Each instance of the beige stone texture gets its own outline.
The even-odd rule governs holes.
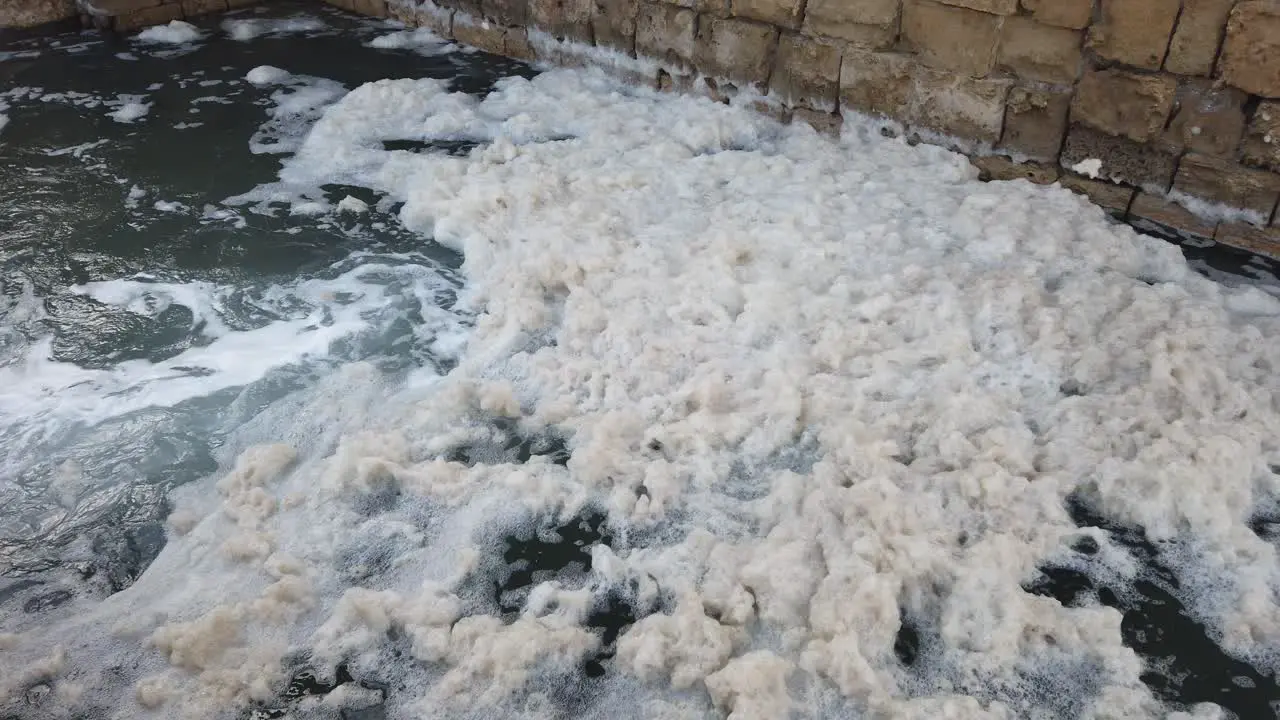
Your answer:
[[[805,34],[835,38],[873,49],[882,49],[891,46],[897,38],[901,0],[809,0],[806,6],[803,27]]]
[[[1208,76],[1212,73],[1222,40],[1225,25],[1235,0],[1185,0],[1170,44],[1164,67],[1168,71],[1180,74]]]
[[[1280,228],[1273,227],[1265,229],[1242,223],[1223,223],[1218,226],[1214,239],[1218,243],[1275,259],[1280,261]]]
[[[1018,0],[939,0],[945,4],[971,9],[987,13],[1002,15],[1010,15],[1016,13],[1018,9]]]
[[[404,0],[394,0],[388,3],[388,18],[411,26],[416,24],[415,6]]]
[[[983,181],[1008,181],[1024,179],[1037,184],[1051,184],[1057,181],[1061,173],[1055,166],[1031,162],[1016,162],[1005,156],[993,155],[971,157],[970,162],[979,169],[979,179]]]
[[[1157,192],[1164,192],[1169,188],[1177,165],[1176,156],[1153,145],[1137,143],[1126,138],[1112,135],[1079,125],[1072,125],[1068,131],[1059,160],[1060,166],[1069,170],[1086,160],[1097,159],[1103,162],[1098,178],[1108,181],[1128,184]]]
[[[839,48],[829,43],[816,40],[801,35],[785,34],[780,37],[773,71],[770,81],[770,92],[787,105],[808,107],[823,111],[835,110],[839,89],[841,53]]]
[[[181,4],[183,11],[185,17],[193,17],[215,13],[224,12],[228,9],[227,0],[182,0]]]
[[[1092,18],[1094,0],[1021,0],[1022,7],[1029,12],[1037,21],[1047,24],[1074,29],[1082,29],[1088,26]]]
[[[593,0],[529,0],[529,12],[532,25],[559,39],[576,41],[585,44],[591,44],[593,39],[591,24],[594,4]]]
[[[1129,209],[1130,220],[1134,221],[1141,218],[1173,231],[1174,234],[1209,239],[1213,238],[1217,224],[1200,218],[1181,206],[1157,196],[1139,192]],[[1140,229],[1147,230],[1140,222],[1134,222]]]
[[[0,28],[18,28],[31,27],[72,17],[78,13],[74,0],[0,0]]]
[[[127,13],[145,8],[157,6],[161,4],[161,0],[92,0],[91,4],[94,9],[102,13],[114,16],[127,14]]]
[[[987,75],[994,66],[1001,16],[941,4],[927,0],[907,0],[903,10],[902,34],[905,44],[917,53],[924,64],[940,69],[980,77]]]
[[[354,6],[354,12],[366,16],[384,18],[388,16],[388,9],[386,0],[353,0]]]
[[[1052,91],[1034,87],[1020,86],[1011,89],[1006,110],[1004,131],[1001,143],[1002,148],[1034,159],[1053,160],[1058,156],[1066,131],[1071,95],[1069,91]]]
[[[914,72],[917,64],[912,56],[899,53],[879,53],[850,48],[844,52],[840,77],[840,94],[842,107],[862,113],[903,121],[907,119],[915,83]]]
[[[505,29],[496,23],[477,20],[460,12],[455,14],[452,27],[454,36],[457,42],[494,54],[503,54],[505,47]]]
[[[595,45],[613,49],[629,55],[635,54],[636,19],[638,8],[638,0],[594,0],[593,6],[592,23]]]
[[[183,18],[183,13],[181,5],[177,3],[172,3],[135,10],[115,17],[115,28],[120,31],[130,31],[154,25],[163,24]]]
[[[676,67],[682,67],[693,61],[697,15],[691,10],[663,4],[642,3],[639,7],[636,23],[635,49],[637,54],[654,58]]]
[[[1090,27],[1089,45],[1100,57],[1146,69],[1159,69],[1162,65],[1182,0],[1100,0],[1101,20]]]
[[[1274,171],[1280,171],[1280,101],[1264,101],[1255,110],[1242,146],[1242,156],[1245,162],[1268,168]]]
[[[426,27],[442,37],[449,39],[454,39],[453,26],[454,10],[441,7],[433,3],[428,2],[420,5],[414,10],[413,16],[414,24],[420,27]]]
[[[1165,134],[1166,142],[1175,150],[1188,150],[1200,153],[1234,157],[1245,128],[1244,105],[1248,97],[1243,91],[1224,86],[1216,86],[1212,81],[1202,78],[1186,78],[1179,86],[1173,117]]]
[[[1264,171],[1246,168],[1223,159],[1205,155],[1190,153],[1182,158],[1174,184],[1174,190],[1234,208],[1245,209],[1259,214],[1265,222],[1269,221],[1280,197],[1280,175]]]
[[[1013,81],[1004,79],[977,79],[962,75],[921,67],[916,72],[916,90],[909,117],[912,127],[920,126],[947,136],[994,145],[1000,139],[1005,111],[1005,102]]]
[[[1145,142],[1160,135],[1172,109],[1177,89],[1177,82],[1170,76],[1145,75],[1112,69],[1086,72],[1077,87],[1072,107],[1072,119],[1111,134],[1124,136],[1139,142]]]
[[[1112,216],[1123,219],[1136,193],[1135,189],[1107,182],[1092,179],[1064,172],[1059,181],[1061,186],[1073,192],[1087,196],[1093,203],[1105,209]]]
[[[1060,84],[1072,84],[1080,74],[1081,58],[1082,32],[1040,23],[1024,15],[1005,19],[1001,32],[998,60],[1000,66],[1009,70],[1021,78]]]
[[[483,18],[494,21],[507,26],[526,26],[529,21],[529,3],[525,0],[479,0]]]
[[[1230,17],[1219,66],[1222,77],[1229,84],[1265,98],[1280,98],[1280,0],[1247,0],[1236,5]]]
[[[802,20],[804,11],[804,0],[731,0],[731,11],[732,15],[775,25],[788,29],[799,29]]]
[[[769,80],[770,66],[779,31],[770,25],[737,19],[720,19],[703,17],[699,24],[694,54],[695,66],[702,72],[713,77],[724,78],[736,83],[749,83],[763,86]]]
[[[795,122],[802,122],[808,124],[821,134],[830,137],[838,137],[841,131],[843,123],[843,117],[837,113],[825,112],[804,108],[794,108],[791,120]]]

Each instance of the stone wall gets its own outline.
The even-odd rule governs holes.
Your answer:
[[[949,145],[970,154],[986,178],[1060,182],[1146,230],[1204,238],[1280,257],[1280,0],[670,0],[439,0],[416,5],[382,0],[328,0],[335,5],[369,15],[388,15],[495,53],[560,62],[573,57],[616,63],[603,53],[566,53],[562,48],[592,45],[653,63],[640,79],[667,88],[724,96],[749,87],[767,95],[763,109],[828,130],[840,127],[843,110],[884,118],[888,127],[913,139]],[[560,47],[536,40],[550,37],[567,43]]]
[[[226,11],[258,3],[262,0],[0,0],[0,28],[24,28],[78,17],[84,26],[128,31],[181,19]]]

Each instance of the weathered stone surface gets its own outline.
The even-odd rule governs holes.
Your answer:
[[[1022,78],[1062,84],[1072,84],[1080,73],[1082,32],[1043,24],[1025,16],[1007,17],[1002,27],[998,58],[999,64]]]
[[[93,0],[90,4],[93,10],[113,16],[123,15],[136,10],[161,5],[161,0]]]
[[[594,0],[592,22],[595,44],[613,49],[632,56],[635,51],[636,20],[638,8],[638,0]]]
[[[1101,207],[1114,217],[1121,219],[1125,216],[1136,193],[1135,189],[1107,182],[1099,181],[1068,173],[1064,173],[1059,180],[1061,186],[1073,192],[1087,196],[1093,203]]]
[[[1189,78],[1180,83],[1173,118],[1165,134],[1166,140],[1175,150],[1187,149],[1196,152],[1224,156],[1234,156],[1245,127],[1244,104],[1249,97],[1242,91],[1228,87],[1216,87],[1211,80],[1199,78]]]
[[[940,0],[940,2],[950,5],[967,8],[988,13],[1002,15],[1010,15],[1016,13],[1018,8],[1018,0]]]
[[[505,33],[504,28],[494,23],[477,19],[460,12],[455,14],[452,27],[455,39],[460,43],[494,54],[503,54],[505,47]]]
[[[1126,138],[1107,134],[1079,125],[1074,125],[1069,128],[1060,158],[1060,165],[1065,169],[1072,169],[1085,160],[1096,159],[1102,161],[1099,178],[1163,192],[1171,183],[1176,167],[1176,157],[1153,146],[1136,143]]]
[[[9,27],[29,27],[73,17],[77,14],[77,9],[73,0],[0,0],[0,28]]]
[[[1180,164],[1174,185],[1174,190],[1234,208],[1247,210],[1258,214],[1264,223],[1269,221],[1280,197],[1280,175],[1264,171],[1246,168],[1220,158],[1192,153],[1184,156]]]
[[[841,55],[839,47],[803,36],[788,34],[780,38],[773,72],[770,81],[770,92],[788,105],[809,107],[824,111],[835,110],[839,89]]]
[[[939,133],[961,139],[993,144],[1000,139],[1005,110],[1005,103],[1012,81],[1003,79],[978,79],[922,67],[917,70],[916,92],[909,118],[911,126],[920,126]]]
[[[888,48],[897,37],[900,0],[808,0],[802,30],[807,34],[837,38],[862,46],[874,49]]]
[[[1072,120],[1115,135],[1121,135],[1143,143],[1160,134],[1172,108],[1177,88],[1176,80],[1168,76],[1141,75],[1120,70],[1087,71],[1078,85],[1072,107]]]
[[[635,50],[637,54],[655,58],[674,66],[682,66],[693,61],[697,15],[691,10],[668,5],[643,3],[639,7],[636,22]]]
[[[530,62],[536,59],[536,53],[528,37],[528,32],[526,28],[507,28],[504,33],[503,56]]]
[[[557,38],[577,41],[589,45],[593,38],[591,24],[594,5],[593,0],[529,0],[530,20],[533,26],[542,30]]]
[[[804,0],[731,0],[731,11],[734,16],[751,19],[789,29],[796,29],[800,27],[804,9]]]
[[[1247,0],[1236,5],[1230,17],[1220,63],[1221,73],[1226,82],[1254,94],[1269,98],[1280,98],[1280,3],[1275,0]]]
[[[704,13],[713,15],[717,17],[729,17],[729,0],[662,0],[678,6],[688,8],[700,13]]]
[[[529,6],[527,0],[480,0],[481,13],[485,19],[492,20],[507,26],[524,26],[528,24],[529,18]]]
[[[228,7],[226,0],[182,0],[182,8],[185,17],[192,17],[226,11]]]
[[[1162,235],[1174,235],[1180,237],[1213,238],[1217,223],[1204,220],[1177,204],[1147,193],[1139,192],[1129,209],[1130,220],[1141,230],[1152,231]]]
[[[717,19],[704,17],[699,24],[695,49],[695,64],[699,70],[711,76],[725,78],[737,83],[751,83],[763,85],[769,78],[772,52],[778,36],[778,30],[772,26],[738,19]]]
[[[182,5],[175,3],[171,3],[132,11],[115,17],[115,29],[122,31],[128,31],[159,24],[165,24],[183,17]]]
[[[1267,101],[1260,104],[1255,111],[1242,146],[1242,155],[1245,162],[1269,168],[1275,171],[1280,171],[1280,101]]]
[[[1049,160],[1056,158],[1062,145],[1066,131],[1068,112],[1071,100],[1071,93],[1066,91],[1051,91],[1028,87],[1015,87],[1010,92],[1006,110],[1004,131],[1001,143],[1002,148],[1036,159]]]
[[[414,11],[413,23],[420,27],[426,27],[442,37],[448,39],[454,39],[453,24],[454,10],[444,8],[430,2],[425,2],[417,7]]]
[[[404,0],[392,0],[387,6],[389,18],[405,24],[411,26],[416,24],[415,6]]]
[[[388,16],[387,0],[353,0],[354,4],[354,12],[370,17],[375,17],[384,18]]]
[[[907,46],[918,53],[921,62],[929,66],[979,77],[987,75],[994,66],[1001,17],[991,14],[939,4],[930,0],[907,0],[903,10],[902,29],[903,38]]]
[[[1273,227],[1265,229],[1242,223],[1223,223],[1218,226],[1217,232],[1214,237],[1216,242],[1250,252],[1280,260],[1280,228]]]
[[[1023,179],[1039,184],[1051,184],[1057,181],[1061,173],[1058,168],[1051,165],[1029,162],[1018,163],[1007,157],[994,155],[970,157],[970,162],[979,169],[979,179],[983,181],[1007,181]]]
[[[1052,25],[1074,29],[1082,29],[1087,27],[1092,17],[1093,6],[1094,0],[1021,0],[1022,7],[1032,14],[1037,21]]]
[[[1098,55],[1104,58],[1152,70],[1161,67],[1180,6],[1180,0],[1099,0],[1101,7],[1101,20],[1090,28],[1089,44]]]
[[[792,117],[793,121],[806,123],[812,127],[821,134],[831,137],[838,137],[842,129],[843,119],[839,113],[823,112],[806,108],[795,108]]]
[[[840,80],[840,92],[842,107],[872,115],[905,121],[909,112],[914,86],[914,72],[917,64],[912,56],[898,53],[879,53],[850,48],[843,53]]]
[[[1220,47],[1226,22],[1235,0],[1184,0],[1183,8],[1171,41],[1164,68],[1173,73],[1208,76],[1212,72]]]

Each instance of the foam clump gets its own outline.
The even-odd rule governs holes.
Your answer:
[[[137,34],[136,40],[146,43],[157,44],[184,44],[194,42],[202,38],[203,34],[195,25],[179,20],[174,20],[165,25],[158,25],[147,28]]]
[[[457,367],[423,387],[399,387],[368,365],[352,366],[256,427],[281,445],[253,445],[216,485],[140,581],[98,611],[107,617],[135,599],[163,615],[113,636],[148,680],[125,700],[195,717],[270,699],[297,657],[388,685],[388,717],[457,717],[484,707],[515,717],[608,717],[689,716],[1162,717],[1168,712],[1143,681],[1144,663],[1124,641],[1120,612],[1093,595],[1069,604],[1024,589],[1046,560],[1065,555],[1084,534],[1116,575],[1142,573],[1068,510],[1082,496],[1114,524],[1142,528],[1184,575],[1211,574],[1212,586],[1189,585],[1185,601],[1232,653],[1266,662],[1280,642],[1273,589],[1280,580],[1275,547],[1247,527],[1251,512],[1280,495],[1280,423],[1273,378],[1280,361],[1280,316],[1273,302],[1192,274],[1176,248],[1109,223],[1102,211],[1061,188],[981,184],[962,156],[882,138],[851,120],[838,143],[731,106],[623,87],[593,72],[558,71],[503,81],[482,101],[452,93],[440,80],[387,80],[360,86],[326,109],[261,197],[333,184],[361,185],[400,203],[404,225],[464,254],[457,308],[475,319]],[[384,150],[383,142],[465,139],[481,143],[468,156]],[[520,541],[553,546],[571,535],[579,545],[561,565],[541,565],[549,551],[519,554]],[[529,437],[554,428],[569,457],[540,454]],[[181,566],[191,586],[167,587],[162,578]],[[374,701],[353,688],[333,704]],[[611,631],[601,608],[628,619]]]
[[[283,82],[291,77],[290,73],[284,70],[274,66],[262,65],[254,68],[247,73],[245,77],[246,81],[256,86],[264,86],[276,84]]]

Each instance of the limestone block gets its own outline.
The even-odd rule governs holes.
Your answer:
[[[1010,92],[1005,116],[1004,131],[1001,143],[1002,148],[1036,159],[1047,160],[1056,159],[1061,148],[1066,131],[1071,95],[1069,91],[1052,91],[1023,86],[1013,88]]]
[[[1233,208],[1243,209],[1256,213],[1263,218],[1263,223],[1269,221],[1280,197],[1280,175],[1264,171],[1246,168],[1226,160],[1196,153],[1184,155],[1180,164],[1174,185],[1175,190]]]
[[[901,0],[809,0],[806,7],[803,30],[806,34],[836,38],[874,49],[888,48],[896,40]]]
[[[526,26],[529,21],[529,8],[527,0],[480,0],[481,15],[486,19],[494,21],[507,26]]]
[[[1094,0],[1021,0],[1022,7],[1033,15],[1037,21],[1047,24],[1074,29],[1082,29],[1087,27],[1092,18]]]
[[[413,24],[430,29],[442,38],[454,39],[453,25],[454,10],[443,8],[431,2],[424,2],[413,11]]]
[[[387,4],[386,0],[353,0],[353,12],[370,17],[377,17],[384,18],[388,16]]]
[[[411,26],[416,24],[415,9],[415,5],[403,0],[392,0],[387,4],[388,17],[393,20],[403,23],[406,25]]]
[[[227,11],[228,7],[226,0],[182,0],[181,4],[184,16],[188,17],[192,17]]]
[[[1001,18],[996,15],[941,4],[927,0],[907,0],[903,10],[902,31],[906,46],[918,53],[921,62],[929,66],[979,77],[987,75],[994,66]]]
[[[1147,69],[1159,69],[1162,65],[1182,0],[1099,0],[1101,7],[1101,20],[1090,28],[1089,45],[1100,57]]]
[[[1004,79],[976,79],[962,75],[922,67],[917,69],[916,90],[909,118],[911,124],[964,140],[993,144],[1000,139],[1005,111],[1005,103],[1013,81]]]
[[[168,23],[183,18],[183,13],[181,5],[177,3],[171,3],[135,10],[119,16],[115,17],[115,28],[120,31],[128,31],[150,26]]]
[[[72,17],[78,13],[74,0],[0,0],[0,28],[16,28],[31,27]]]
[[[1058,168],[1054,166],[1031,162],[1018,163],[1005,156],[992,155],[971,157],[970,162],[979,169],[979,179],[983,181],[1007,181],[1024,179],[1034,183],[1047,185],[1057,181],[1061,174]]]
[[[635,50],[637,54],[654,58],[677,67],[682,67],[693,61],[697,15],[691,10],[663,4],[643,3],[639,7],[636,22]]]
[[[1156,146],[1140,144],[1126,138],[1103,133],[1080,125],[1072,125],[1068,131],[1059,162],[1064,169],[1073,169],[1086,160],[1102,160],[1102,166],[1098,175],[1100,179],[1137,186],[1159,192],[1168,189],[1176,167],[1176,157]]]
[[[839,89],[841,54],[840,49],[831,44],[800,35],[784,34],[779,40],[774,70],[770,80],[770,92],[787,105],[809,107],[824,111],[835,110]]]
[[[804,0],[731,0],[731,11],[732,15],[775,25],[789,29],[796,29],[800,27],[804,11]]]
[[[1142,231],[1155,231],[1159,234],[1208,239],[1213,238],[1216,228],[1215,222],[1205,220],[1195,215],[1182,206],[1154,195],[1140,192],[1135,198],[1129,210],[1130,220]],[[1142,222],[1139,218],[1159,226],[1153,228]]]
[[[1176,26],[1165,63],[1165,69],[1174,73],[1206,76],[1211,74],[1218,54],[1227,20],[1235,0],[1184,0],[1183,9]]]
[[[1043,24],[1024,16],[1008,17],[1003,24],[998,56],[998,63],[1022,78],[1062,84],[1073,84],[1080,71],[1082,32]]]
[[[1221,223],[1214,238],[1218,243],[1261,255],[1280,260],[1280,228],[1260,228],[1244,223]]]
[[[1242,155],[1245,162],[1269,168],[1275,171],[1280,171],[1280,101],[1263,101],[1255,111],[1242,147]]]
[[[533,26],[559,39],[571,40],[590,45],[593,39],[591,21],[594,4],[593,0],[530,0],[529,5],[530,20]]]
[[[1280,3],[1275,0],[1247,0],[1236,5],[1228,22],[1220,66],[1221,73],[1226,82],[1245,91],[1268,98],[1280,98]]]
[[[1188,78],[1179,85],[1173,118],[1165,134],[1167,142],[1176,150],[1185,149],[1201,153],[1223,156],[1234,156],[1245,128],[1244,105],[1248,98],[1244,92],[1230,87],[1216,86],[1211,80],[1200,78]]]
[[[1002,15],[1010,15],[1016,13],[1018,8],[1018,0],[939,0],[945,4],[967,8],[988,13]]]
[[[1072,174],[1064,173],[1059,180],[1061,186],[1073,192],[1087,196],[1093,203],[1101,207],[1114,217],[1121,219],[1125,216],[1136,193],[1135,189],[1107,182],[1099,181]]]
[[[114,16],[124,15],[137,10],[156,6],[161,4],[161,0],[93,0],[89,3],[93,9]]]
[[[1173,105],[1178,83],[1170,76],[1143,75],[1120,70],[1096,70],[1085,73],[1078,86],[1072,106],[1072,120],[1114,135],[1121,135],[1143,143],[1157,136],[1162,132]]]
[[[634,54],[635,48],[636,20],[638,8],[638,0],[594,0],[592,23],[595,43],[600,46],[614,49],[629,55]]]
[[[917,64],[912,56],[899,53],[880,53],[851,48],[845,51],[842,58],[840,78],[840,94],[842,107],[868,114],[903,121],[907,119],[914,88],[914,72]]]
[[[695,49],[695,65],[701,72],[714,77],[726,78],[736,83],[749,83],[762,85],[768,81],[771,67],[770,62],[778,36],[778,30],[772,26],[738,19],[721,19],[704,17],[699,24]]]
[[[529,62],[536,60],[536,53],[528,37],[528,32],[526,28],[505,28],[503,43],[503,56]]]
[[[698,13],[704,13],[713,15],[717,17],[729,17],[729,0],[661,0],[661,1],[693,10]]]
[[[494,23],[473,18],[460,12],[455,14],[452,27],[454,36],[457,42],[494,54],[503,54],[505,49],[505,33],[504,28]]]

